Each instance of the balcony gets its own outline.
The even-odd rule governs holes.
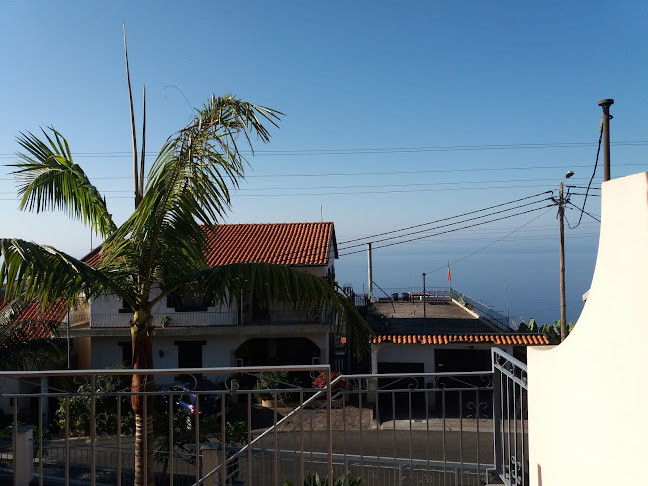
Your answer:
[[[153,314],[153,323],[156,328],[175,327],[215,327],[249,325],[315,324],[327,324],[332,322],[332,316],[327,312],[306,314],[293,310],[268,310],[264,311],[250,311],[242,314],[237,311],[214,312],[210,311],[166,312]],[[97,314],[86,310],[70,312],[70,329],[77,330],[119,328],[127,328],[132,318],[131,312]]]
[[[139,370],[160,382],[182,373],[186,388],[176,386],[150,393],[156,396],[154,415],[154,470],[156,484],[283,485],[285,481],[300,485],[314,473],[324,477],[360,477],[367,486],[435,484],[476,486],[490,483],[498,475],[508,484],[527,484],[526,394],[518,362],[501,352],[494,354],[494,369],[481,372],[362,375],[339,376],[332,380],[318,380],[322,388],[313,387],[313,377],[331,372],[329,366],[313,366],[155,370]],[[86,483],[133,484],[134,443],[130,393],[127,384],[133,370],[80,370],[76,371],[0,372],[6,385],[0,393],[0,403],[9,403],[10,436],[0,437],[0,475],[18,485],[36,478],[40,484],[56,480],[65,485]],[[264,389],[242,388],[237,378],[254,376],[264,372]],[[289,385],[284,379],[272,383],[267,374],[276,371],[289,372],[294,378]],[[502,404],[501,397],[520,397],[511,407]],[[41,381],[41,391],[34,393],[28,384]],[[178,404],[192,401],[192,414]],[[53,422],[54,411],[47,408],[50,403],[59,404]],[[217,383],[224,375],[236,378]],[[42,380],[57,384],[49,388]]]

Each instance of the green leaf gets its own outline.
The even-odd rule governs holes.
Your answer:
[[[95,186],[91,184],[84,172],[78,165],[74,164],[67,140],[54,129],[50,128],[51,136],[43,129],[47,144],[29,132],[23,133],[18,137],[18,142],[28,153],[17,153],[20,161],[10,166],[17,168],[14,173],[19,181],[20,209],[39,212],[46,211],[61,210],[91,227],[93,231],[103,236],[110,234],[116,227],[101,195]]]

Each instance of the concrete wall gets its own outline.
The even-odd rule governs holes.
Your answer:
[[[564,343],[552,349],[528,349],[529,402],[529,443],[531,484],[539,486],[642,484],[640,469],[648,450],[648,422],[644,415],[648,397],[646,374],[648,367],[648,320],[645,309],[648,284],[648,172],[604,182],[602,197],[602,221],[597,261],[588,300],[573,332]],[[569,260],[565,266],[569,273]]]
[[[206,342],[202,349],[202,364],[203,368],[228,367],[236,366],[235,353],[238,347],[248,339],[268,337],[260,333],[237,333],[226,335],[196,335],[176,336],[155,335],[153,342],[153,351],[154,367],[158,369],[178,368],[178,347],[176,343],[182,341],[201,341]],[[86,357],[82,369],[103,369],[111,367],[118,367],[122,365],[122,349],[119,342],[129,342],[130,335],[118,336],[92,337],[91,353],[89,346],[89,338],[75,338],[75,344],[79,339],[79,345],[88,347],[82,355]],[[276,338],[306,337],[319,347],[323,363],[327,363],[328,353],[328,331],[324,330],[318,333],[304,334],[276,332],[269,337]],[[168,379],[161,377],[156,378],[157,382],[161,384],[173,382],[173,378],[170,374]]]

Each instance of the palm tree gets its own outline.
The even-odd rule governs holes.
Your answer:
[[[141,200],[131,216],[119,228],[114,222],[104,199],[79,166],[75,164],[66,139],[54,129],[44,130],[42,140],[30,133],[22,133],[17,140],[26,153],[19,153],[14,172],[20,182],[21,210],[61,210],[82,221],[104,238],[100,258],[91,265],[54,248],[18,239],[0,238],[1,257],[0,280],[6,282],[6,296],[19,295],[27,301],[35,301],[44,307],[61,300],[69,307],[74,307],[82,296],[89,300],[109,293],[131,305],[132,364],[134,369],[153,369],[152,341],[153,337],[152,308],[169,294],[193,291],[210,294],[218,304],[230,305],[235,296],[252,293],[261,303],[292,302],[300,310],[331,308],[334,323],[346,322],[348,334],[360,351],[366,350],[371,331],[335,283],[287,267],[260,263],[243,263],[209,268],[204,255],[206,240],[205,228],[218,223],[230,208],[230,187],[237,188],[247,162],[238,149],[237,140],[243,139],[250,148],[253,137],[268,143],[270,135],[264,123],[276,126],[280,113],[271,109],[228,97],[213,97],[201,108],[196,110],[191,122],[168,139],[151,167]],[[132,378],[132,406],[136,419],[135,483],[153,485],[153,438],[151,413],[154,396],[136,394],[155,390],[153,376],[134,374]],[[149,399],[144,407],[144,396]]]

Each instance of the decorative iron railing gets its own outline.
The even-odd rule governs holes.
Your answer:
[[[493,380],[493,391],[494,409],[498,412],[494,414],[495,464],[496,470],[503,483],[509,486],[518,485],[527,486],[529,482],[529,457],[528,434],[527,365],[497,348],[492,348],[492,358],[494,375]]]
[[[513,410],[508,415],[498,408],[514,391],[505,379],[522,380],[519,362],[498,351],[493,351],[493,370],[458,373],[419,373],[367,375],[340,375],[329,381],[329,366],[313,366],[138,370],[138,374],[150,374],[160,383],[179,380],[156,391],[139,395],[154,395],[155,480],[164,484],[283,485],[286,480],[300,486],[311,473],[336,477],[346,474],[361,477],[366,485],[478,485],[489,481],[488,475],[495,471],[522,484],[517,478],[524,478],[523,453],[528,447],[522,439],[509,448],[507,441],[517,436],[516,422],[525,431],[525,420]],[[86,477],[91,483],[131,484],[134,465],[130,380],[133,370],[79,370],[35,372],[0,372],[0,379],[16,384],[0,390],[0,404],[5,404],[14,431],[21,422],[35,425],[32,469],[41,485],[45,478],[57,478],[67,485]],[[20,474],[19,436],[15,433],[10,446],[6,443],[0,473]],[[48,435],[51,422],[59,423]],[[57,412],[46,408],[56,402]],[[150,411],[144,399],[144,416]],[[255,390],[257,379],[263,388]]]

